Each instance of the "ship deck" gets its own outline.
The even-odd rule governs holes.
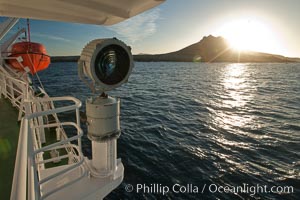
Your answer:
[[[19,123],[17,120],[18,116],[18,112],[11,104],[9,100],[3,98],[3,95],[0,99],[0,178],[1,176],[0,183],[0,187],[1,199],[5,200],[10,198],[11,187],[12,183],[16,153],[18,142],[19,130],[20,128]]]

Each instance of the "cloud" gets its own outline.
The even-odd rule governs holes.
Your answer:
[[[32,36],[46,38],[46,39],[58,41],[63,42],[73,42],[70,40],[65,38],[52,35],[45,34],[39,33],[33,33]]]
[[[115,32],[122,37],[126,38],[126,39],[132,43],[143,40],[145,38],[155,33],[157,29],[156,21],[160,18],[160,9],[157,8],[152,10],[136,16],[132,18],[113,26],[107,28]]]

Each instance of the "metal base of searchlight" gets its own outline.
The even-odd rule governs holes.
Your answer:
[[[117,153],[117,148],[116,141],[120,134],[120,123],[119,119],[120,113],[120,100],[103,94],[100,96],[95,98],[91,98],[87,99],[86,104],[87,123],[88,129],[88,137],[92,142],[92,165],[95,170],[99,172],[103,176],[107,176],[111,174],[116,170]]]

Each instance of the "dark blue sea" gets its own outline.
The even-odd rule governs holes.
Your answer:
[[[122,134],[118,141],[118,155],[122,160],[125,167],[125,175],[123,183],[105,199],[107,200],[122,199],[274,199],[300,199],[300,64],[233,64],[175,63],[159,62],[157,63],[136,63],[129,82],[109,94],[121,98],[121,122]],[[39,74],[42,81],[48,93],[52,96],[70,95],[79,98],[84,102],[86,98],[93,95],[86,86],[79,81],[77,74],[77,63],[52,63],[49,69]],[[90,143],[84,135],[83,146],[85,155],[91,157]],[[73,118],[66,115],[61,118]],[[235,191],[236,187],[240,187],[240,191]],[[170,189],[167,193],[163,194],[166,189]],[[127,193],[126,189],[133,190]]]

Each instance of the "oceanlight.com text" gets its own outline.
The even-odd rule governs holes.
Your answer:
[[[272,186],[256,184],[255,185],[251,185],[244,183],[240,185],[232,186],[234,185],[205,184],[201,185],[191,184],[182,185],[177,183],[171,186],[169,186],[157,183],[151,184],[137,184],[135,185],[127,184],[124,189],[128,192],[142,193],[147,194],[160,194],[165,195],[168,193],[173,193],[177,194],[181,193],[194,194],[203,194],[204,192],[215,193],[221,193],[219,194],[225,193],[244,194],[248,194],[252,197],[258,194],[267,194],[271,193],[276,194],[289,194],[294,193],[294,186]]]

